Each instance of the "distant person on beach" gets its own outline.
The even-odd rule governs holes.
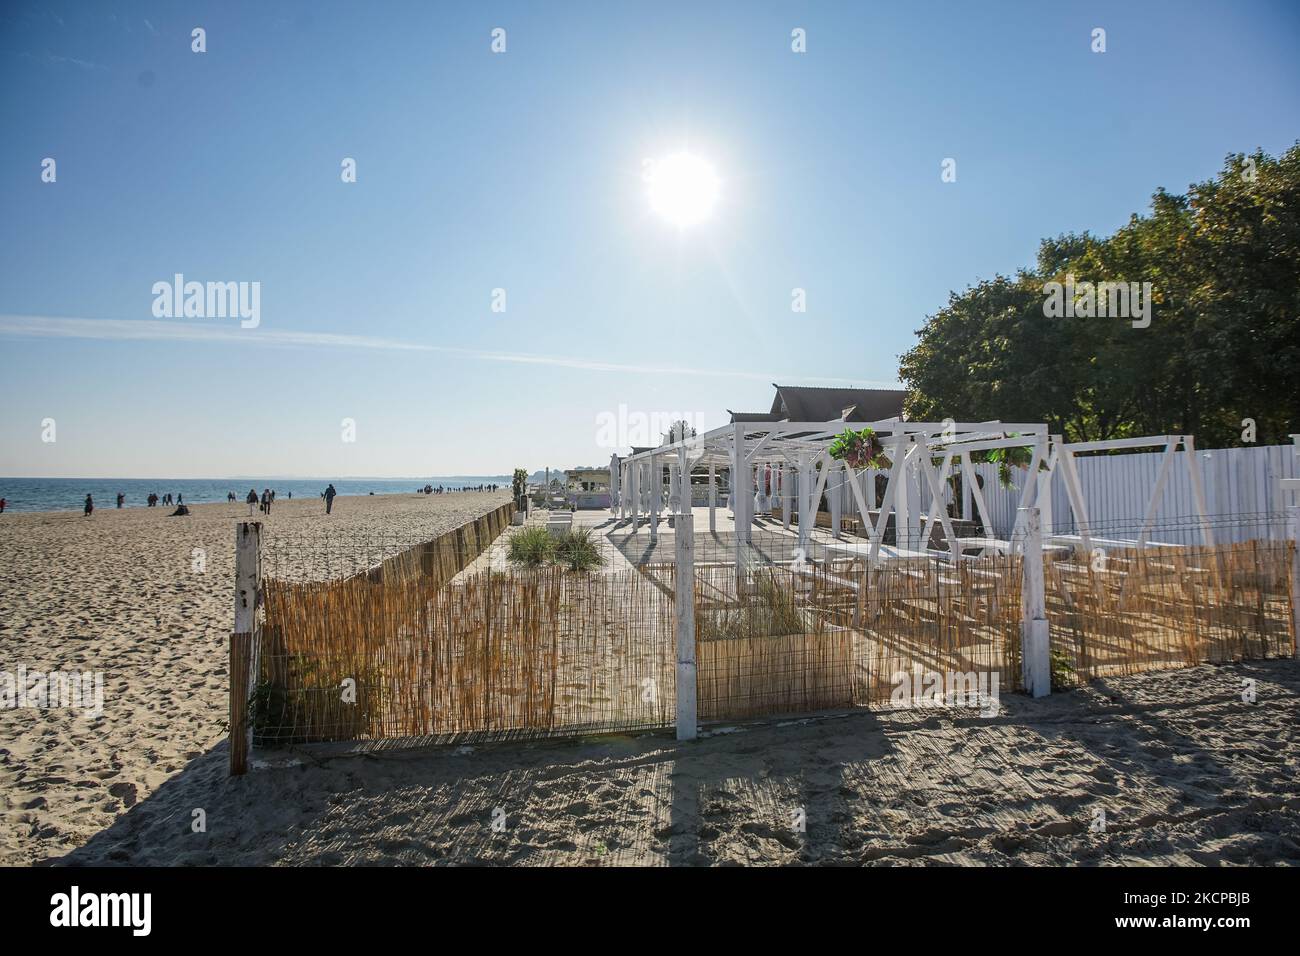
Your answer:
[[[0,513],[3,513],[7,504],[6,498],[0,498]]]
[[[251,488],[246,498],[246,501],[249,507],[249,516],[252,516],[254,507],[258,502],[258,496],[254,488]]]
[[[269,515],[271,506],[271,497],[269,489],[264,489],[261,498],[261,511],[265,514]]]
[[[119,509],[123,508],[125,496],[123,493],[118,493],[116,497],[116,507]]]
[[[337,494],[337,493],[332,483],[330,483],[324,493],[327,508],[326,509],[326,513],[328,514],[332,513],[332,503]]]
[[[234,503],[236,500],[236,496],[234,492],[230,491],[227,496],[228,503]]]
[[[178,493],[175,500],[177,505],[183,505],[183,494]]]
[[[87,494],[85,499],[84,508],[84,516],[90,516],[94,509],[93,499],[91,495]]]

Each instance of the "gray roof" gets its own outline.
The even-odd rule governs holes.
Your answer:
[[[815,422],[829,421],[843,418],[848,421],[873,421],[901,416],[906,391],[902,389],[841,388],[833,387],[783,386],[773,383],[776,390],[769,420],[777,421],[781,420]]]
[[[772,413],[768,412],[736,412],[728,409],[731,419],[731,423],[744,422],[764,422],[777,421],[780,419]]]

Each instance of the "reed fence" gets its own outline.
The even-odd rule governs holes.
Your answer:
[[[869,572],[861,561],[828,557],[752,568],[738,578],[732,565],[699,567],[696,574],[696,655],[699,719],[734,719],[880,704],[894,699],[901,674],[998,673],[999,686],[1011,691],[1020,687],[1021,566],[1018,558],[992,557],[951,567],[938,560],[908,566],[885,566]],[[760,542],[760,550],[776,550],[775,544]]]
[[[1295,544],[1285,540],[1254,539],[1215,547],[1129,548],[1111,550],[1098,560],[1049,562],[1045,572],[1048,616],[1051,630],[1053,684],[1064,688],[1097,678],[1210,663],[1294,656],[1292,572]]]
[[[367,557],[334,562],[326,574],[300,574],[304,557],[271,550],[259,583],[253,574],[259,535],[243,532],[237,575],[237,631],[253,638],[232,644],[232,714],[259,746],[279,746],[334,741],[426,741],[613,732],[678,727],[679,735],[693,735],[696,723],[899,703],[899,686],[915,675],[980,676],[982,686],[1042,693],[1101,677],[1210,662],[1295,655],[1296,543],[1275,534],[1215,547],[1114,547],[1087,557],[1041,536],[1037,512],[1027,508],[1026,538],[1015,549],[956,560],[944,552],[899,551],[877,566],[864,545],[816,535],[803,543],[782,528],[754,526],[738,540],[735,532],[695,534],[690,516],[675,516],[654,533],[614,530],[602,537],[602,567],[589,571],[510,566],[496,537],[510,528],[509,504],[431,541],[356,545]],[[259,623],[253,625],[246,598],[261,594]]]
[[[302,586],[266,581],[261,680],[252,709],[255,742],[265,745],[365,739],[571,734],[670,726],[674,699],[671,600],[641,574],[588,575],[547,568],[503,574],[485,571],[445,585],[425,576],[376,580],[361,578]]]

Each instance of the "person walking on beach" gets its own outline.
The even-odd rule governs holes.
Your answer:
[[[125,495],[119,492],[116,497],[116,506],[119,510],[123,507],[124,503]]]
[[[271,510],[271,503],[272,499],[270,490],[265,488],[264,489],[261,501],[262,502],[261,509],[264,514],[269,515]]]
[[[254,488],[251,488],[246,498],[246,501],[249,507],[249,516],[252,516],[254,507],[258,502],[258,496]]]
[[[337,494],[337,493],[332,483],[330,483],[327,488],[324,494],[327,507],[327,514],[332,513],[332,503]]]
[[[4,511],[7,503],[6,498],[0,497],[0,513],[1,515]]]
[[[84,516],[91,516],[94,509],[93,500],[91,495],[87,494],[85,499],[84,508]]]

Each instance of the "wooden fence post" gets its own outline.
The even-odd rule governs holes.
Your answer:
[[[247,772],[252,732],[248,711],[249,700],[256,682],[257,668],[255,641],[257,607],[260,602],[261,575],[260,562],[260,522],[241,522],[236,525],[236,573],[234,603],[234,628],[231,636],[229,676],[229,727],[230,775],[241,775]]]
[[[1024,534],[1022,593],[1022,676],[1025,689],[1035,698],[1050,694],[1051,684],[1049,622],[1046,618],[1041,519],[1038,507],[1020,508],[1020,526]]]
[[[675,516],[675,610],[677,657],[676,682],[676,736],[678,740],[694,740],[697,734],[697,701],[694,606],[694,550],[693,517],[688,504]]]
[[[1288,510],[1290,518],[1291,566],[1291,585],[1290,589],[1293,648],[1294,657],[1300,658],[1300,505],[1291,505]]]

